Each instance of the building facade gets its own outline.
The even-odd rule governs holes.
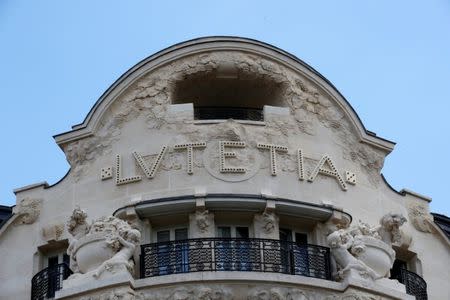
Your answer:
[[[381,175],[384,159],[394,149],[394,143],[366,130],[353,109],[336,88],[315,70],[289,53],[259,41],[230,37],[211,37],[184,42],[161,51],[138,63],[114,83],[94,105],[84,122],[54,137],[72,167],[67,175],[54,185],[39,183],[15,190],[17,203],[9,217],[5,217],[0,230],[0,299],[9,299],[175,299],[450,299],[450,244],[447,217],[438,214],[439,224],[435,223],[429,211],[429,198],[408,190],[394,191]]]

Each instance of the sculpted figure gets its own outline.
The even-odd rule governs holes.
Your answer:
[[[86,235],[89,231],[90,227],[86,221],[87,215],[85,212],[78,207],[73,210],[71,217],[67,223],[67,227],[68,231],[72,236],[67,252],[70,258],[70,268],[74,273],[78,273],[79,271],[74,251],[75,246],[77,241],[82,237]]]
[[[119,235],[117,238],[118,241],[122,247],[111,259],[107,260],[100,265],[97,269],[93,276],[97,278],[106,270],[110,270],[118,266],[125,266],[127,270],[131,273],[133,270],[134,265],[131,259],[134,253],[136,247],[140,240],[141,236],[140,232],[135,229],[131,229],[126,233],[127,241]],[[115,241],[110,241],[113,243]]]
[[[327,237],[327,241],[330,247],[333,256],[337,263],[341,268],[336,275],[340,278],[344,278],[346,273],[353,269],[358,271],[360,275],[364,277],[368,276],[374,280],[380,278],[372,269],[352,255],[350,251],[357,253],[364,251],[364,243],[358,243],[354,244],[354,239],[351,234],[341,229],[332,233]]]
[[[402,234],[399,228],[402,225],[408,220],[400,214],[390,213],[382,217],[380,221],[380,225],[377,230],[381,238],[386,244],[391,245],[394,243],[400,243],[402,239]]]
[[[125,221],[113,216],[101,217],[97,219],[90,225],[86,222],[87,214],[78,207],[76,207],[67,223],[67,227],[69,232],[72,236],[67,252],[70,257],[70,267],[74,273],[67,280],[67,286],[73,286],[84,283],[95,278],[99,278],[103,275],[113,274],[119,272],[132,273],[134,265],[132,258],[136,248],[140,241],[141,235],[139,231],[133,228]]]

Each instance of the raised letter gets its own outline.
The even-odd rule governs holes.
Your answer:
[[[338,182],[343,190],[347,190],[347,187],[344,181],[337,170],[333,162],[329,156],[328,155],[324,155],[321,159],[318,164],[313,171],[308,179],[308,181],[313,182],[319,173],[335,178]],[[330,170],[323,168],[326,163],[330,169]]]
[[[156,171],[157,171],[160,164],[164,155],[165,155],[167,148],[167,146],[163,146],[152,166],[149,168],[140,154],[135,151],[132,153],[136,161],[143,171],[147,178],[151,179],[154,178]]]
[[[235,158],[237,153],[233,152],[227,152],[225,151],[225,147],[243,148],[245,147],[245,142],[225,141],[220,141],[219,143],[220,159],[220,172],[223,173],[244,173],[246,172],[245,168],[235,167],[226,166],[225,163],[225,159],[228,158]]]
[[[193,148],[204,148],[206,147],[206,143],[204,142],[196,142],[198,143],[194,143],[180,144],[174,145],[174,149],[178,150],[182,150],[186,149],[187,151],[187,173],[189,174],[193,174]]]
[[[287,147],[278,145],[257,143],[257,148],[259,149],[263,149],[270,150],[271,175],[276,177],[277,173],[276,151],[287,153],[288,150]]]
[[[298,174],[299,180],[303,181],[304,179],[304,163],[303,154],[301,149],[298,149],[297,152],[297,156]]]
[[[123,178],[122,177],[122,168],[121,157],[122,156],[118,155],[116,157],[116,185],[120,185],[129,183],[134,182],[140,181],[141,180],[141,176],[137,175],[131,177]]]

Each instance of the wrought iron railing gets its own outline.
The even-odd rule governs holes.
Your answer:
[[[263,121],[263,110],[255,108],[233,107],[194,107],[194,118],[197,120],[225,119],[245,120],[258,121]]]
[[[320,246],[306,244],[302,245],[296,243],[277,240],[261,239],[215,238],[205,238],[203,239],[193,239],[149,244],[141,246],[141,255],[140,262],[141,278],[181,273],[208,271],[236,271],[271,272],[305,276],[331,280],[330,265],[330,253],[329,248]]]
[[[415,273],[402,268],[400,269],[400,273],[397,278],[399,282],[405,285],[407,294],[415,296],[417,300],[428,300],[427,291],[427,285],[424,279]]]
[[[39,272],[32,278],[31,300],[39,300],[50,299],[54,298],[56,291],[62,289],[62,281],[72,274],[72,272],[69,268],[67,264],[63,263],[55,266],[46,268]]]

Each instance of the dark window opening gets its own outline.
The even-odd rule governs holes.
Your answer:
[[[211,72],[211,73],[199,75],[192,75],[180,81],[175,82],[172,91],[172,104],[193,103],[194,109],[194,118],[198,120],[227,119],[263,121],[263,109],[264,105],[277,106],[285,106],[283,103],[284,85],[269,78],[262,77],[240,78],[241,75],[237,73],[224,75],[219,72]]]
[[[407,270],[407,262],[397,259],[396,259],[390,272],[390,279],[399,279],[401,275],[401,269]]]

